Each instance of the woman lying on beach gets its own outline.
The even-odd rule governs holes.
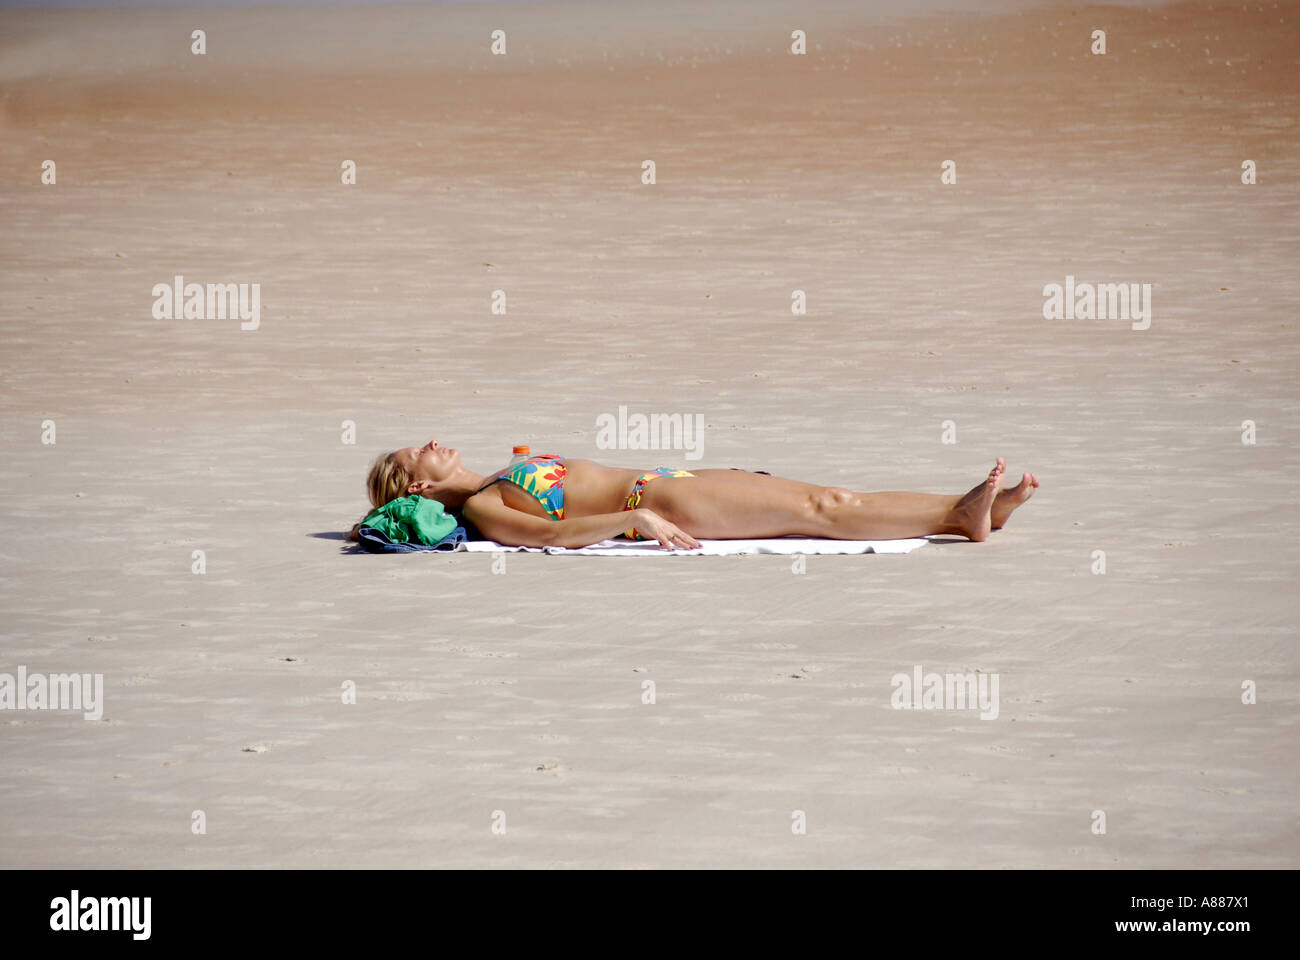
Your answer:
[[[676,470],[665,466],[649,472],[603,466],[595,461],[540,455],[485,477],[463,467],[459,451],[431,442],[422,447],[403,448],[377,458],[366,481],[371,502],[376,508],[412,493],[440,502],[446,509],[463,515],[486,537],[504,545],[584,547],[622,534],[633,540],[657,540],[665,550],[698,548],[697,538],[714,539],[776,538],[789,535],[846,540],[887,540],[947,534],[982,542],[1031,496],[1040,483],[1033,474],[1024,474],[1016,487],[1000,490],[1006,463],[1000,458],[985,480],[961,496],[899,492],[862,493],[733,469]]]

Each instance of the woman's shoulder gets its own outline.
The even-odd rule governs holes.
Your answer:
[[[481,519],[495,509],[500,509],[506,505],[500,489],[500,485],[495,481],[504,478],[498,477],[490,481],[466,498],[459,511],[462,516],[472,520],[476,517]]]

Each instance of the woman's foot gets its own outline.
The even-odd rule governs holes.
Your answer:
[[[1039,485],[1036,475],[1029,473],[1024,473],[1020,483],[1015,487],[998,491],[991,510],[991,526],[993,530],[1000,529],[1014,510],[1026,502],[1033,494]]]
[[[951,528],[949,532],[960,534],[975,542],[983,541],[988,537],[992,526],[991,511],[1005,471],[1005,460],[999,457],[994,468],[990,472],[986,480],[964,495],[950,511],[946,525]]]

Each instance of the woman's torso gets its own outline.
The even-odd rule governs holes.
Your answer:
[[[499,490],[503,501],[507,506],[545,518],[557,519],[554,508],[562,497],[553,491],[559,486],[562,490],[563,518],[580,517],[621,511],[637,479],[644,471],[633,469],[608,467],[594,461],[561,457],[558,464],[550,463],[550,456],[531,457],[527,462],[535,466],[529,476],[519,475],[524,484],[513,482],[496,482],[498,478],[503,479],[512,472],[508,467],[489,475],[488,484]],[[542,498],[528,490],[527,485],[541,490]]]

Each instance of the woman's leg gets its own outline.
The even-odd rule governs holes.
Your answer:
[[[978,541],[987,538],[991,525],[991,509],[1006,466],[1001,457],[986,479],[964,495],[939,495],[902,492],[863,493],[780,478],[718,470],[699,470],[693,478],[661,478],[645,484],[641,505],[655,511],[695,537],[709,539],[738,539],[799,535],[824,538],[858,540],[911,538],[935,534],[956,534]]]
[[[1040,485],[1036,474],[1024,473],[1019,483],[1013,487],[1005,487],[997,492],[991,511],[991,521],[993,531],[1003,527],[1012,513],[1029,499]],[[692,471],[698,476],[717,475],[732,479],[736,482],[746,482],[758,484],[777,484],[796,492],[811,488],[823,490],[827,488],[779,477],[747,471],[707,470]]]

